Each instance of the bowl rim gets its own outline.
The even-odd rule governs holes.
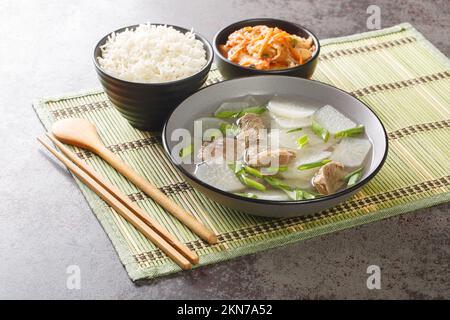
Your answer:
[[[213,47],[215,55],[220,59],[225,62],[243,71],[249,71],[253,73],[261,75],[270,74],[281,75],[285,73],[290,72],[304,68],[315,61],[318,57],[320,53],[320,48],[321,46],[318,38],[315,34],[305,27],[299,24],[292,22],[280,19],[272,18],[252,18],[235,22],[223,28],[216,33],[213,39]],[[265,21],[285,23],[302,30],[309,34],[313,39],[316,45],[316,49],[314,53],[310,59],[305,63],[297,66],[286,68],[280,69],[266,70],[262,70],[245,67],[231,61],[222,55],[222,54],[218,47],[219,44],[217,42],[220,35],[227,29],[239,24],[246,23],[252,23],[256,21],[264,22]]]
[[[295,79],[298,81],[312,81],[320,85],[324,85],[347,95],[361,103],[377,120],[381,126],[384,135],[385,145],[384,153],[377,167],[366,177],[350,187],[332,194],[313,199],[301,200],[290,200],[282,201],[250,198],[244,197],[219,189],[204,182],[186,170],[182,165],[177,163],[173,158],[168,146],[166,139],[166,133],[168,124],[173,114],[184,101],[193,96],[192,95],[185,99],[176,107],[172,111],[166,120],[161,134],[162,142],[165,151],[169,156],[171,163],[186,176],[201,186],[228,197],[246,202],[263,204],[278,205],[294,205],[309,204],[338,198],[357,190],[369,182],[382,168],[387,158],[389,147],[389,141],[386,129],[378,115],[365,103],[341,89],[329,84],[320,81],[295,77],[293,76],[285,76],[279,75],[279,77]],[[193,95],[208,88],[225,82],[234,81],[240,81],[257,78],[266,77],[273,80],[274,76],[268,75],[257,75],[259,76],[248,77],[244,77],[226,80],[204,87],[194,93]]]
[[[136,85],[164,86],[169,85],[173,85],[181,83],[192,79],[205,71],[210,69],[214,58],[214,52],[213,48],[211,44],[204,36],[197,32],[192,29],[188,29],[175,25],[164,23],[158,23],[149,22],[145,23],[141,23],[123,27],[110,32],[104,36],[98,41],[94,47],[93,52],[93,60],[96,70],[104,75],[114,79],[125,84]],[[200,70],[193,74],[185,78],[170,81],[162,82],[143,82],[131,81],[119,78],[104,70],[99,64],[96,55],[96,50],[100,47],[100,43],[104,42],[112,33],[118,33],[126,30],[127,29],[134,29],[139,26],[147,23],[151,25],[172,27],[176,30],[184,33],[188,32],[192,32],[197,38],[201,40],[205,48],[206,53],[210,52],[206,63]]]

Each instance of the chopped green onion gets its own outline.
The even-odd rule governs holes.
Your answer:
[[[222,111],[216,114],[215,115],[216,118],[226,119],[229,118],[234,118],[241,112],[239,111],[230,111],[224,110],[226,111]]]
[[[239,132],[239,127],[235,124],[222,123],[220,126],[220,130],[223,134],[224,136],[231,137],[236,137]]]
[[[215,117],[223,119],[232,118],[239,118],[249,113],[257,114],[259,115],[263,113],[267,110],[265,106],[255,106],[251,107],[245,108],[239,111],[231,111],[225,110],[215,114]]]
[[[308,140],[308,135],[304,134],[306,135],[303,135],[296,140],[297,144],[299,148],[302,148],[308,143],[309,139]]]
[[[308,199],[306,200],[313,199],[314,199],[318,196],[314,194],[306,191],[303,191],[303,195],[304,199]]]
[[[304,195],[305,194],[304,191],[303,191],[299,189],[295,189],[295,200],[303,200],[305,198]]]
[[[344,176],[343,180],[346,181],[347,181],[347,187],[349,187],[357,183],[361,177],[363,168],[362,167]]]
[[[296,132],[301,131],[304,129],[300,127],[298,128],[296,128],[288,130],[287,133],[292,133]]]
[[[334,136],[335,138],[350,137],[356,136],[362,134],[364,131],[364,126],[362,125],[357,126],[357,127],[344,130],[337,132]]]
[[[233,193],[236,195],[244,197],[249,198],[257,199],[257,195],[256,195],[252,193]]]
[[[328,131],[315,121],[313,119],[312,124],[312,129],[315,134],[322,138],[323,141],[327,142],[329,138],[330,135]]]
[[[306,170],[318,167],[320,167],[332,161],[328,159],[324,159],[326,160],[323,160],[311,163],[304,164],[297,167],[298,170]]]
[[[274,175],[280,172],[284,172],[288,170],[288,167],[286,166],[281,166],[277,167],[273,167],[261,168],[261,170],[260,171],[262,175]]]
[[[303,191],[297,188],[296,188],[292,190],[284,190],[289,197],[293,200],[304,200]]]
[[[247,176],[245,172],[246,172],[245,168],[246,168],[241,161],[238,161],[234,163],[231,163],[228,165],[234,172],[241,182],[245,185],[249,187],[254,188],[260,191],[266,191],[266,187],[262,184],[256,181],[251,179]]]
[[[243,170],[243,163],[241,162],[236,162],[235,171],[234,169],[235,173],[237,173],[242,172]]]
[[[240,161],[235,162],[237,163],[229,163],[228,165],[231,170],[235,173],[239,173],[243,171],[243,163]]]
[[[257,114],[259,115],[263,113],[267,110],[266,106],[252,106],[254,107],[249,107],[244,109],[239,113],[238,117],[241,117],[248,113]]]
[[[349,181],[348,179],[347,187],[348,187],[352,186],[358,182],[361,177],[361,173],[358,173],[350,177]]]
[[[192,154],[193,150],[193,144],[191,144],[183,148],[179,151],[179,154],[180,158],[184,158],[191,154]]]
[[[272,177],[264,177],[264,181],[265,181],[270,185],[275,188],[276,188],[284,190],[291,190],[291,187],[283,182],[282,180]]]
[[[361,168],[359,168],[351,172],[343,177],[344,182],[345,181],[348,181],[351,177],[352,176],[355,174],[362,172],[363,168],[362,166]]]
[[[248,178],[248,177],[245,173],[241,172],[237,173],[238,177],[243,184],[251,188],[257,189],[257,190],[265,192],[266,191],[266,187],[262,184],[252,179]]]
[[[249,174],[259,178],[263,178],[263,176],[261,172],[257,169],[253,168],[249,166],[245,166],[243,167],[246,173],[247,172]]]
[[[307,200],[314,199],[320,195],[316,194],[302,190],[298,188],[294,188],[291,190],[285,190],[285,191],[291,199],[296,200]]]

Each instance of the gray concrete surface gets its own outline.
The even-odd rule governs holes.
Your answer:
[[[41,151],[34,139],[44,131],[31,106],[32,99],[40,96],[72,92],[99,86],[92,66],[91,52],[95,41],[108,32],[121,26],[147,21],[165,22],[194,28],[210,39],[220,27],[242,18],[264,16],[285,18],[308,26],[322,38],[351,34],[366,31],[366,9],[371,3],[381,6],[382,28],[408,20],[449,57],[450,1],[374,1],[280,1],[278,6],[272,1],[253,0],[239,1],[192,1],[31,1],[1,0],[0,5],[0,138],[0,298],[111,298],[115,299],[222,298],[450,298],[449,260],[450,256],[449,235],[450,220],[448,204],[417,211],[403,216],[316,238],[285,247],[149,282],[133,284],[129,279],[108,239],[69,175]],[[366,285],[366,267],[375,263],[382,268],[382,290],[367,290]],[[81,290],[66,289],[67,265],[79,265],[81,269]]]

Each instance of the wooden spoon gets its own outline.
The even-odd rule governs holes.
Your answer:
[[[193,216],[170,199],[156,187],[151,184],[138,174],[118,157],[108,149],[103,144],[97,132],[95,125],[85,119],[77,118],[70,118],[55,122],[52,127],[52,132],[55,137],[62,142],[88,150],[98,155],[119,172],[126,177],[151,198],[167,211],[187,226],[192,231],[210,244],[217,244],[217,237],[214,233],[193,217]]]

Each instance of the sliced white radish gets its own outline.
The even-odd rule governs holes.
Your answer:
[[[280,128],[285,129],[292,129],[302,127],[306,127],[311,126],[312,122],[312,118],[311,117],[299,118],[286,118],[277,116],[273,114],[271,114],[272,119],[273,119],[272,123],[272,127]]]
[[[356,127],[358,125],[348,118],[336,109],[330,105],[326,105],[321,108],[314,113],[313,118],[316,122],[329,131],[330,134],[334,134],[340,131]]]
[[[245,187],[236,176],[234,172],[230,169],[224,161],[210,161],[198,165],[196,169],[195,174],[200,180],[210,185],[222,190],[229,192],[236,192],[241,191],[245,189]]]
[[[268,190],[264,192],[259,191],[255,190],[256,191],[253,190],[249,193],[256,195],[257,199],[271,200],[274,201],[285,201],[290,200],[289,196],[284,192],[280,190]]]
[[[360,167],[365,160],[371,148],[371,143],[367,139],[361,138],[353,138],[349,137],[347,138],[343,138],[341,142],[337,145],[332,155],[331,154],[331,159],[335,161],[340,162],[346,167]]]
[[[288,165],[288,170],[280,173],[281,176],[286,179],[300,179],[304,181],[309,181],[320,168],[318,167],[306,170],[297,170],[298,166],[323,160],[327,159],[331,156],[331,152],[313,148],[312,147],[307,150],[306,149],[298,151],[295,160]]]
[[[298,119],[299,118],[307,118],[313,115],[313,114],[318,108],[303,104],[295,101],[295,100],[282,97],[276,96],[270,100],[267,107],[272,114],[278,117],[291,119],[292,118]]]

